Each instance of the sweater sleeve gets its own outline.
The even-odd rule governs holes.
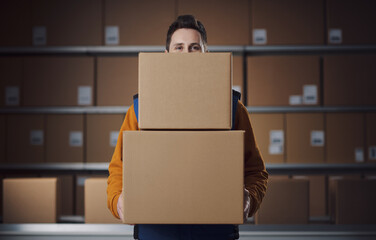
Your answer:
[[[253,216],[258,209],[266,192],[268,175],[261,154],[257,145],[255,141],[253,130],[251,124],[250,117],[246,108],[239,100],[237,107],[235,118],[235,130],[245,130],[244,149],[244,180],[245,188],[249,191],[250,195],[251,203],[249,216]]]
[[[107,182],[107,205],[109,209],[116,218],[120,218],[117,212],[117,205],[118,199],[122,191],[122,187],[123,171],[122,167],[123,165],[122,152],[123,138],[122,140],[123,131],[132,130],[139,130],[136,116],[134,110],[133,104],[128,110],[123,123],[120,130],[117,142],[111,161],[109,165],[109,176]]]

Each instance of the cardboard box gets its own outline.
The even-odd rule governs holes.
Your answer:
[[[1,78],[0,85],[0,107],[5,106],[19,106],[21,102],[21,86],[23,75],[22,76],[23,70],[23,57],[0,57],[0,80]]]
[[[182,54],[148,53],[139,53],[139,125],[140,129],[231,129],[232,119],[232,57],[231,53]]]
[[[123,136],[123,148],[127,149],[123,153],[123,166],[124,218],[124,223],[135,224],[237,224],[243,223],[244,148],[244,131],[124,131]]]
[[[283,114],[251,114],[251,120],[253,129],[257,144],[263,157],[265,163],[285,163],[285,118]]]
[[[67,0],[63,1],[57,0],[32,0],[32,18],[31,22],[33,27],[33,45],[65,46],[90,45],[103,45],[102,36],[103,32],[102,27],[103,22],[102,1],[98,0]],[[39,31],[34,29],[42,26],[46,30]]]
[[[58,186],[56,178],[26,178],[22,179],[4,179],[3,186],[3,194],[4,198],[3,207],[3,223],[56,223],[58,212],[57,213],[58,205]]]
[[[256,57],[248,57],[247,84],[247,105],[252,106],[272,106],[305,105],[319,105],[321,96],[320,85],[320,69],[318,56],[260,56]]]
[[[0,115],[0,163],[4,163],[5,162],[5,158],[6,154],[5,155],[6,149],[6,122],[5,115]]]
[[[244,104],[245,100],[243,99],[245,99],[244,78],[244,70],[243,57],[241,56],[233,56],[233,89],[241,93],[241,100]]]
[[[323,71],[324,77],[324,105],[329,106],[350,106],[369,105],[371,106],[376,105],[376,97],[373,91],[376,87],[376,81],[373,80],[376,78],[376,55],[334,55],[330,56],[325,56],[324,59]]]
[[[0,40],[0,46],[31,46],[31,40],[31,2],[33,1],[27,0],[3,0],[0,4],[0,29],[2,29],[2,32]]]
[[[376,34],[374,26],[376,19],[375,13],[376,9],[376,5],[374,1],[364,0],[351,0],[347,1],[335,0],[326,0],[327,27],[327,33],[328,37],[327,42],[329,44],[376,44]]]
[[[94,57],[27,57],[25,60],[24,98],[24,106],[82,106],[93,105],[94,101],[93,93],[94,81]]]
[[[250,6],[249,1],[245,0],[232,1],[224,0],[207,1],[193,0],[177,0],[177,16],[181,15],[190,14],[195,16],[198,21],[202,22],[207,32],[208,40],[208,45],[249,45],[250,33],[249,35],[250,27]]]
[[[106,193],[107,185],[107,178],[90,178],[85,180],[85,223],[121,223],[121,221],[113,216],[107,206],[107,197]]]
[[[376,119],[376,113],[366,113],[366,128],[367,146],[366,153],[368,162],[375,162],[376,160],[376,125],[375,127]]]
[[[120,129],[124,119],[124,115],[120,114],[89,114],[86,118],[86,158],[86,162],[110,162],[118,139]]]
[[[287,113],[286,116],[286,163],[325,163],[325,142],[324,119],[324,113]]]
[[[91,178],[100,178],[104,176],[102,175],[89,174],[83,175],[85,174],[78,174],[80,175],[76,175],[74,180],[75,182],[75,204],[74,202],[75,212],[74,210],[75,215],[84,216],[85,214],[85,183],[86,179]]]
[[[269,180],[267,192],[259,209],[256,214],[255,219],[255,224],[307,224],[309,217],[309,181],[301,179],[291,179],[285,180],[281,179],[279,180]]]
[[[282,1],[276,0],[271,0],[267,1],[263,0],[252,0],[251,12],[252,34],[253,45],[321,45],[325,43],[324,36],[324,0],[307,0],[309,1],[289,0]]]
[[[174,0],[163,0],[159,1],[145,0],[131,0],[127,1],[117,0],[104,0],[104,16],[105,38],[105,44],[110,45],[165,45],[167,30],[171,23],[175,20],[176,14],[175,10],[176,6]],[[106,36],[106,27],[115,27],[115,30],[108,30],[108,36]]]
[[[329,163],[361,163],[365,161],[366,156],[364,146],[365,148],[364,123],[364,114],[360,113],[327,113],[326,116],[326,161]]]
[[[45,119],[44,115],[24,115],[21,114],[17,115],[7,115],[6,122],[6,162],[11,163],[41,163],[45,161],[44,155],[45,145]]]
[[[97,57],[97,106],[131,106],[133,103],[133,96],[138,93],[138,57]]]

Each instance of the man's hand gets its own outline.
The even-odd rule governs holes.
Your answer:
[[[245,187],[244,190],[244,194],[243,209],[244,209],[243,222],[245,223],[249,214],[250,210],[250,199],[249,192]]]
[[[119,216],[122,221],[123,221],[123,193],[121,193],[118,199],[117,206],[117,211]]]

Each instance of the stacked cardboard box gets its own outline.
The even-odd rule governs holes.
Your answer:
[[[22,57],[1,57],[0,60],[0,107],[7,106],[19,106],[21,99],[20,100],[21,93],[22,71],[22,66],[23,62]]]

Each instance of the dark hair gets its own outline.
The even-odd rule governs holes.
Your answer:
[[[200,33],[202,41],[204,45],[205,50],[206,48],[207,42],[207,38],[206,31],[203,25],[200,21],[196,20],[194,16],[192,15],[180,15],[182,16],[178,16],[178,17],[170,26],[167,33],[166,46],[166,50],[169,51],[169,47],[171,42],[171,38],[174,32],[179,29],[183,28],[187,28],[196,30]]]

